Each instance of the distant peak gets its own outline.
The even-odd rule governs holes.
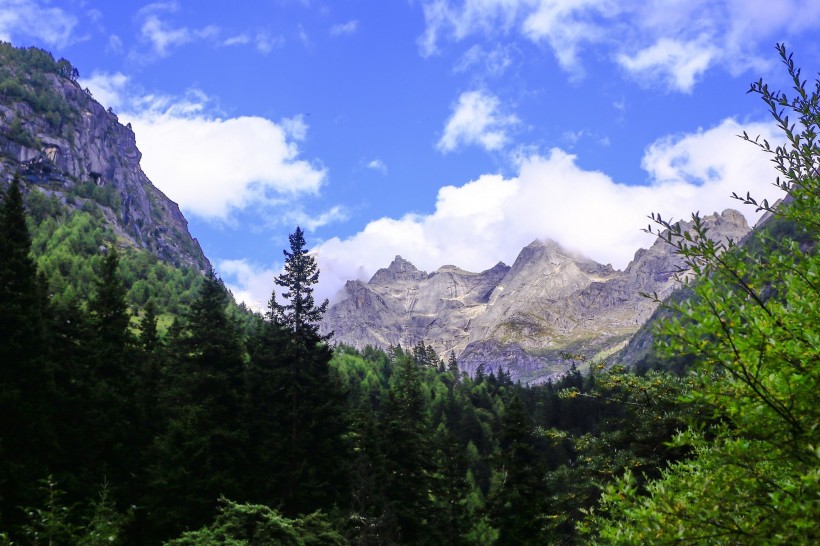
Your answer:
[[[396,272],[401,271],[417,271],[417,268],[410,262],[406,260],[399,255],[396,255],[392,262],[388,267],[389,270]]]
[[[388,267],[380,269],[371,278],[370,283],[386,283],[393,282],[397,280],[403,280],[420,279],[427,275],[426,273],[419,271],[412,263],[397,254]]]
[[[743,227],[748,227],[748,223],[744,215],[738,211],[734,209],[725,209],[720,215],[719,221],[724,222],[729,222],[737,225]]]
[[[564,247],[556,241],[552,239],[536,239],[521,251],[522,253],[530,259],[549,257],[556,258],[560,256],[570,257],[570,255]]]
[[[531,242],[527,247],[536,248],[542,248],[551,249],[564,250],[560,243],[550,238],[543,239],[536,239]]]

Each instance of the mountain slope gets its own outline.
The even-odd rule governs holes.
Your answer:
[[[445,266],[430,274],[418,270],[409,262],[398,256],[389,267],[378,271],[369,282],[349,281],[344,288],[344,299],[330,308],[322,325],[323,332],[333,331],[335,341],[361,348],[367,345],[382,347],[399,344],[410,347],[423,340],[443,356],[454,351],[462,369],[472,373],[481,364],[488,370],[509,369],[513,377],[525,381],[536,381],[565,371],[569,365],[568,354],[590,358],[609,354],[622,347],[654,312],[656,304],[639,294],[656,292],[660,297],[669,296],[676,286],[675,276],[682,263],[668,244],[659,240],[650,249],[641,249],[623,272],[566,251],[554,241],[535,241],[523,249],[511,267],[501,264],[481,273],[471,273],[452,266]],[[750,230],[745,220],[737,211],[729,210],[704,218],[713,237],[739,240]]]
[[[109,227],[115,231],[120,244],[149,251],[168,264],[205,270],[210,266],[197,241],[191,237],[179,207],[154,186],[140,168],[141,154],[137,148],[133,131],[120,123],[112,111],[107,111],[79,86],[76,80],[78,73],[66,59],[55,61],[49,53],[36,48],[18,49],[0,42],[0,184],[4,186],[18,172],[28,192],[35,191],[58,200],[60,204],[72,210],[99,209]]]

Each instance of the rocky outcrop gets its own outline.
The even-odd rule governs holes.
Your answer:
[[[423,340],[443,356],[454,351],[462,369],[472,373],[482,363],[486,370],[509,369],[513,378],[529,382],[543,380],[567,370],[573,357],[593,358],[605,356],[621,349],[655,311],[657,305],[640,293],[657,293],[660,298],[668,296],[677,286],[676,276],[683,264],[670,245],[659,239],[651,248],[639,250],[626,270],[620,271],[569,252],[553,241],[535,241],[522,250],[511,267],[501,264],[481,273],[471,273],[452,266],[444,266],[429,275],[399,256],[387,268],[379,270],[369,282],[349,281],[344,289],[345,297],[329,309],[322,324],[323,332],[333,331],[335,341],[361,348],[367,345],[382,347],[393,345],[411,346]],[[705,218],[711,238],[740,240],[750,229],[742,215],[728,210]]]
[[[151,183],[140,167],[141,152],[137,149],[133,130],[120,124],[114,112],[107,111],[71,78],[49,70],[48,58],[43,57],[42,72],[33,71],[31,66],[16,66],[11,62],[16,58],[14,50],[4,50],[4,76],[18,85],[16,94],[0,94],[0,184],[5,185],[17,172],[28,189],[37,189],[59,197],[63,203],[79,208],[89,199],[107,209],[106,216],[122,240],[148,250],[169,263],[205,269],[209,264],[196,240],[189,234],[186,221],[178,207]]]

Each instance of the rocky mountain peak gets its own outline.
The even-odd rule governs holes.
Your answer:
[[[571,263],[584,270],[590,269],[596,271],[611,270],[611,266],[604,266],[577,253],[568,250],[555,240],[549,239],[537,239],[522,249],[513,264],[511,271],[516,273],[523,268],[532,266],[539,267],[546,265],[550,267],[558,267]]]
[[[536,238],[532,242],[524,248],[532,247],[539,248],[543,248],[549,251],[561,253],[565,251],[561,244],[554,240],[550,238],[542,238],[544,239]]]
[[[421,341],[432,346],[442,356],[454,351],[462,369],[471,372],[483,363],[486,370],[509,369],[514,380],[537,381],[562,373],[570,364],[564,354],[580,354],[593,358],[612,353],[624,345],[655,310],[657,304],[639,294],[656,292],[662,299],[676,287],[675,275],[682,263],[671,245],[659,240],[648,249],[637,251],[634,259],[624,271],[618,271],[567,250],[553,240],[536,240],[522,249],[511,267],[501,263],[481,273],[472,273],[451,265],[443,266],[429,276],[398,256],[387,268],[379,270],[368,283],[347,283],[347,297],[330,308],[322,324],[323,332],[335,331],[335,341],[362,348],[368,344],[384,347],[397,344],[412,346]],[[712,237],[740,239],[750,230],[741,214],[730,210],[704,218]]]
[[[387,284],[399,281],[420,281],[428,275],[424,272],[419,270],[410,262],[397,255],[388,267],[380,269],[374,274],[370,281],[370,284]]]
[[[733,209],[725,209],[718,217],[717,213],[713,214],[715,225],[721,235],[736,241],[744,237],[751,230],[743,214]]]

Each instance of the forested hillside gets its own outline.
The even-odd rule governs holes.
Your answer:
[[[48,219],[43,238],[49,237],[57,224],[76,222],[85,226],[90,219],[73,220],[73,213],[87,213],[93,216],[93,230],[107,230],[106,237],[117,239],[119,245],[135,251],[146,251],[171,266],[204,270],[209,266],[197,241],[188,233],[187,222],[176,205],[154,186],[141,169],[141,155],[130,127],[120,124],[116,114],[96,102],[88,89],[82,89],[78,82],[79,71],[66,59],[55,60],[49,52],[34,47],[17,48],[0,41],[0,184],[6,189],[14,175],[19,176],[29,202],[34,227]],[[42,251],[39,244],[34,251]]]
[[[48,299],[56,309],[81,303],[92,293],[107,247],[118,246],[122,263],[121,272],[130,314],[136,317],[150,300],[160,318],[160,330],[165,331],[175,314],[185,311],[192,301],[203,271],[210,267],[198,244],[187,231],[187,222],[176,205],[152,185],[140,168],[140,154],[131,128],[120,124],[114,112],[105,110],[78,82],[79,71],[66,59],[55,60],[49,52],[36,48],[16,48],[7,43],[0,43],[0,186],[4,191],[17,175],[25,203],[33,254],[39,270],[48,280]]]
[[[327,304],[312,299],[319,272],[300,228],[291,233],[283,272],[272,280],[270,306],[265,316],[239,313],[214,270],[200,278],[130,250],[130,245],[105,230],[94,210],[65,212],[60,203],[15,179],[3,194],[0,210],[0,544],[294,544],[816,544],[818,540],[820,312],[820,188],[818,143],[820,79],[808,90],[784,48],[779,49],[794,81],[794,95],[770,91],[762,81],[752,85],[774,115],[788,144],[756,142],[776,162],[787,199],[776,206],[744,195],[740,199],[779,218],[742,247],[712,241],[696,214],[693,233],[656,216],[655,225],[692,270],[688,297],[666,301],[669,313],[656,332],[657,358],[639,370],[591,362],[586,376],[574,369],[559,379],[539,386],[515,384],[507,371],[463,373],[453,355],[438,355],[426,344],[382,350],[334,347],[318,328]],[[167,312],[168,328],[158,328],[157,308]],[[94,257],[81,265],[70,257],[82,252]]]
[[[143,312],[138,333],[131,333],[117,248],[107,252],[86,306],[52,307],[28,249],[20,195],[16,182],[4,198],[3,232],[17,235],[4,243],[4,278],[13,290],[3,301],[4,332],[14,332],[4,345],[3,397],[4,435],[2,519],[11,539],[20,543],[101,543],[156,544],[197,527],[174,544],[224,544],[225,536],[239,532],[294,543],[509,543],[572,538],[579,509],[591,506],[598,494],[592,480],[636,465],[650,473],[680,453],[660,445],[680,423],[674,398],[663,400],[665,416],[657,421],[637,416],[629,405],[591,396],[591,389],[609,393],[613,401],[633,394],[615,394],[622,369],[584,378],[575,371],[557,383],[529,389],[512,383],[506,373],[463,375],[453,357],[446,363],[426,345],[388,351],[337,348],[333,354],[316,330],[321,308],[313,303],[310,289],[317,271],[299,230],[292,235],[287,270],[278,280],[291,294],[288,303],[273,303],[269,314],[244,330],[226,312],[229,296],[212,272],[204,279],[190,307],[162,337],[151,309]],[[683,380],[650,375],[645,379],[659,398]],[[625,453],[611,453],[610,445],[623,446]],[[654,455],[640,454],[651,445]]]

